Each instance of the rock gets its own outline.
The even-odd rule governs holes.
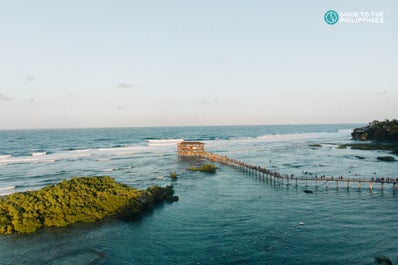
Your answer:
[[[388,156],[379,156],[378,155],[377,160],[389,162],[393,162],[396,161],[394,157]]]

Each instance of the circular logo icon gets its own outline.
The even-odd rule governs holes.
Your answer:
[[[337,12],[333,10],[331,10],[327,11],[324,15],[324,19],[327,24],[332,25],[337,23],[339,18],[339,16]]]

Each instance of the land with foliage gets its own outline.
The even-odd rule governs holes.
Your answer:
[[[372,140],[380,142],[392,141],[393,142],[398,142],[398,120],[396,119],[390,120],[386,119],[385,121],[374,121],[370,123],[364,127],[354,129],[351,135],[355,140],[359,140],[363,141],[368,140]]]
[[[81,222],[89,223],[109,217],[124,220],[129,220],[136,219],[142,212],[151,208],[155,204],[164,201],[172,202],[178,200],[178,196],[174,196],[174,191],[172,186],[161,187],[157,186],[152,186],[145,190],[137,190],[125,184],[116,182],[113,178],[107,176],[103,177],[76,177],[68,180],[64,180],[60,183],[56,185],[49,185],[39,190],[16,193],[10,195],[4,198],[0,199],[0,234],[23,233],[30,233],[34,232],[42,227],[63,227],[74,223]]]
[[[394,119],[392,120],[378,121],[374,121],[370,123],[364,127],[354,129],[351,135],[354,140],[365,141],[370,141],[365,143],[345,144],[340,145],[339,148],[351,147],[351,149],[366,150],[375,150],[392,151],[390,152],[398,156],[398,120]]]
[[[192,171],[198,171],[210,173],[215,173],[217,168],[215,165],[211,164],[204,164],[199,167],[190,167],[189,170]]]

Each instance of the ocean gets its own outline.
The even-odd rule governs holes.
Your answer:
[[[189,167],[205,162],[178,160],[176,143],[184,140],[203,141],[208,151],[280,172],[297,176],[340,176],[364,179],[375,177],[398,177],[397,163],[377,161],[377,156],[394,156],[385,151],[365,151],[338,148],[339,144],[352,143],[350,132],[364,124],[340,124],[335,125],[291,125],[133,128],[14,130],[0,130],[0,196],[22,191],[38,189],[74,176],[110,176],[133,187],[144,188],[154,184],[163,186],[172,184],[180,201],[160,205],[134,222],[104,221],[93,224],[77,224],[63,228],[45,228],[33,234],[0,235],[0,264],[264,264],[375,264],[372,259],[377,255],[385,255],[398,264],[398,235],[395,231],[398,224],[398,193],[388,184],[383,191],[375,184],[372,191],[363,186],[359,191],[354,183],[348,191],[345,186],[325,188],[321,186],[312,194],[303,193],[304,185],[288,186],[275,183],[218,163],[216,175],[189,171]],[[170,171],[179,174],[176,181],[169,177]]]

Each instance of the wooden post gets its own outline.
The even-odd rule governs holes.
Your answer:
[[[336,189],[338,189],[338,185],[339,181],[337,179],[336,184]]]
[[[326,179],[326,189],[328,189],[328,179]]]
[[[382,181],[381,184],[381,189],[383,192],[384,188],[384,181]]]
[[[372,181],[369,182],[369,188],[371,192],[373,187],[372,186]]]
[[[361,183],[359,179],[358,180],[358,185],[357,183],[358,188],[359,192],[361,188]]]
[[[350,180],[347,180],[347,190],[349,190],[350,186]]]
[[[297,187],[298,186],[297,179],[296,177],[295,182],[295,186]]]

